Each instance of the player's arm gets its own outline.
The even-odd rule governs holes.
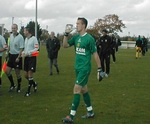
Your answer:
[[[100,62],[101,64],[100,59],[97,52],[94,52],[93,55],[98,68],[101,68],[101,65]]]
[[[94,52],[93,55],[98,68],[97,69],[97,77],[98,81],[101,81],[102,80],[104,76],[104,72],[102,71],[100,59],[97,52]]]
[[[68,36],[64,36],[63,41],[63,46],[64,48],[68,48],[69,46],[68,41],[67,43],[68,39]]]
[[[0,52],[4,52],[4,51],[8,50],[8,47],[5,41],[3,45],[3,46],[0,50]]]
[[[63,41],[63,46],[64,48],[68,48],[70,45],[68,43],[68,35],[72,32],[73,28],[73,25],[69,24],[67,24],[65,28],[65,31]]]
[[[20,60],[22,53],[24,49],[24,39],[22,35],[19,43],[20,51],[17,58],[16,59],[17,62]]]

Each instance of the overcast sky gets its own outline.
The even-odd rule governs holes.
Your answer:
[[[150,35],[150,0],[38,0],[38,22],[41,26],[44,29],[48,28],[48,31],[53,31],[56,33],[63,33],[65,26],[67,23],[76,24],[77,17],[83,17],[87,18],[89,22],[88,26],[92,26],[97,19],[100,18],[102,19],[105,15],[111,14],[115,14],[119,16],[119,19],[123,20],[123,22],[126,26],[128,28],[124,29],[123,28],[123,33],[118,33],[123,36],[130,35],[130,36],[137,35],[145,35],[146,37]],[[35,6],[36,0],[0,0],[0,24],[5,24],[5,28],[7,28],[10,32],[13,16],[14,18],[14,23],[17,23],[19,27],[24,26],[30,21],[35,21]]]

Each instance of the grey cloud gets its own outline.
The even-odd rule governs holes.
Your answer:
[[[38,21],[42,27],[43,28],[45,28],[47,24],[49,28],[49,31],[53,30],[56,32],[60,32],[61,34],[64,30],[65,25],[68,23],[73,23],[75,26],[77,16],[82,16],[86,17],[89,21],[89,25],[93,25],[94,22],[99,18],[103,18],[105,15],[110,14],[117,14],[124,23],[125,21],[127,28],[123,30],[125,32],[124,33],[120,35],[125,35],[129,32],[131,32],[131,34],[137,34],[142,33],[146,35],[148,34],[150,29],[148,26],[150,23],[148,20],[150,20],[150,15],[148,14],[149,10],[150,1],[148,0],[85,0],[77,0],[38,0],[38,4],[40,4],[38,10]],[[35,6],[34,4],[30,9],[30,4],[35,2],[35,0],[5,0],[0,0],[1,3],[0,6],[1,11],[0,16],[0,23],[5,23],[6,28],[9,28],[11,24],[11,17],[15,17],[15,19],[16,23],[20,23],[21,20],[25,26],[30,20],[34,20],[35,16]],[[27,3],[28,3],[30,2],[29,7],[27,7]]]

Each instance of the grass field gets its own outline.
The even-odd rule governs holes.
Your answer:
[[[87,112],[86,111],[82,97],[75,119],[75,124],[150,124],[150,53],[148,52],[145,56],[140,59],[135,60],[135,50],[128,49],[124,50],[120,49],[116,55],[117,57],[117,61],[114,65],[111,61],[111,70],[110,74],[108,78],[104,78],[102,82],[98,82],[96,78],[97,68],[95,63],[92,58],[92,70],[89,81],[88,85],[95,114],[96,115],[94,119],[87,120],[83,120],[79,117]],[[74,71],[74,53],[73,48],[66,49],[62,48],[59,53],[59,57],[58,61],[60,69],[60,73],[61,74],[57,75],[54,69],[54,76],[49,76],[49,71],[47,55],[45,48],[43,45],[40,50],[40,55],[38,58],[37,71],[34,76],[35,81],[38,82],[38,93],[32,93],[30,97],[23,97],[27,89],[28,83],[23,76],[22,87],[22,92],[20,93],[13,92],[9,93],[8,90],[10,84],[5,74],[3,77],[3,85],[0,91],[0,124],[61,124],[61,118],[68,115],[73,97],[72,91],[74,83],[75,78]],[[16,82],[15,75],[14,77]]]

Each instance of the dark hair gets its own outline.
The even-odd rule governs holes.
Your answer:
[[[87,19],[86,19],[82,17],[78,17],[78,20],[81,20],[84,25],[85,23],[85,29],[87,27],[88,23]]]
[[[13,25],[12,23],[12,27],[14,24],[14,27],[15,25],[18,30],[18,25],[14,23]]]
[[[34,28],[32,28],[28,26],[25,27],[25,28],[30,34],[34,35],[35,33],[35,32]]]

